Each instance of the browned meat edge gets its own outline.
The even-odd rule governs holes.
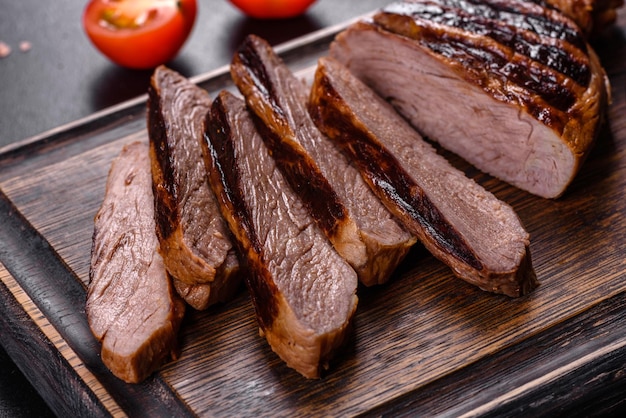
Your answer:
[[[227,226],[221,218],[215,197],[207,182],[200,143],[203,119],[211,104],[208,93],[174,71],[162,66],[155,69],[149,88],[147,124],[149,133],[157,229],[161,252],[168,270],[176,279],[176,288],[189,304],[197,309],[205,309],[212,304],[229,300],[240,285],[239,263],[231,243]]]
[[[528,0],[545,7],[552,7],[558,10],[576,22],[581,29],[590,37],[595,37],[600,34],[609,26],[616,21],[617,15],[617,9],[623,6],[625,0]]]

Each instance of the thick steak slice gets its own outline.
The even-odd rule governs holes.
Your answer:
[[[306,107],[308,92],[301,80],[297,79],[263,39],[250,35],[235,54],[231,67],[231,73],[236,84],[245,97],[249,107],[259,119],[259,130],[278,165],[291,185],[299,194],[336,249],[355,269],[362,283],[368,286],[385,282],[415,242],[415,238],[403,229],[368,187],[357,170],[333,143],[318,130],[308,114]]]
[[[203,309],[216,302],[228,300],[240,283],[238,261],[229,236],[228,228],[220,214],[216,199],[208,184],[200,143],[203,133],[203,120],[211,105],[208,93],[174,71],[162,66],[156,69],[151,79],[148,104],[148,127],[150,142],[157,226],[157,235],[160,241],[160,250],[169,273],[182,283],[175,286],[190,305],[197,309]]]
[[[479,2],[459,0],[420,0],[390,5],[374,16],[372,23],[359,22],[339,35],[331,47],[331,54],[380,95],[391,102],[422,134],[461,156],[480,169],[529,192],[548,198],[559,197],[571,182],[597,136],[608,101],[607,79],[596,57],[576,25],[557,11],[519,0],[486,0]]]
[[[330,58],[322,58],[319,62],[311,94],[310,111],[321,130],[340,144],[351,155],[372,188],[390,210],[402,220],[406,228],[418,236],[423,244],[438,258],[448,264],[459,277],[485,290],[515,297],[525,294],[535,288],[537,283],[531,262],[529,247],[529,237],[512,208],[495,197],[451,165],[428,144],[419,135],[391,106],[355,77],[340,63]]]
[[[207,133],[204,152],[211,184],[221,204],[222,212],[247,260],[250,274],[246,279],[261,330],[272,348],[287,364],[308,378],[317,378],[337,348],[343,344],[357,305],[356,289],[358,281],[355,271],[339,256],[276,166],[256,129],[243,101],[224,91],[217,97],[207,118]]]
[[[102,344],[102,361],[118,377],[126,382],[135,383],[143,380],[171,356],[177,357],[177,335],[186,305],[175,292],[158,250],[158,242],[155,232],[154,208],[148,144],[136,142],[125,147],[119,156],[112,164],[107,181],[104,200],[95,218],[86,311],[88,322],[94,335]]]

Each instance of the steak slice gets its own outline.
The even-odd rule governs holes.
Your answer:
[[[148,144],[136,142],[124,147],[119,156],[113,162],[108,176],[104,200],[95,218],[86,310],[89,325],[94,335],[102,344],[101,360],[119,378],[131,384],[142,381],[171,356],[177,358],[177,335],[184,314],[185,304],[174,291],[158,249],[158,240],[155,233],[155,221]]]
[[[250,274],[246,279],[261,330],[272,348],[289,366],[308,378],[317,378],[337,348],[343,344],[357,305],[357,276],[353,269],[339,256],[276,166],[256,128],[242,100],[224,91],[216,99],[207,118],[205,147],[204,151],[211,184],[220,202],[223,215],[239,245],[241,253],[246,255]]]
[[[401,220],[406,228],[417,236],[430,252],[451,267],[457,276],[485,290],[514,297],[526,294],[538,285],[532,266],[529,247],[529,237],[512,208],[495,197],[454,167],[429,144],[387,103],[353,75],[342,65],[331,58],[323,58],[319,61],[311,93],[310,112],[321,130],[340,144],[352,157],[374,191],[394,214]]]
[[[318,130],[307,112],[308,91],[300,80],[296,78],[265,41],[255,36],[248,36],[235,55],[231,67],[231,73],[236,84],[245,97],[249,108],[256,114],[260,132],[277,164],[291,185],[299,194],[320,226],[338,251],[355,269],[362,283],[368,286],[385,282],[417,239],[403,229],[365,183],[359,172],[332,142]]]
[[[203,133],[203,120],[211,105],[211,101],[207,92],[172,70],[160,65],[154,72],[149,89],[148,110],[148,128],[150,143],[158,238],[160,242],[160,250],[169,273],[182,283],[175,285],[190,305],[197,309],[204,309],[214,303],[228,300],[238,287],[240,280],[238,273],[239,265],[229,235],[228,228],[220,214],[216,199],[208,184],[200,143]]]
[[[412,2],[394,3],[375,15],[372,22],[358,22],[337,36],[329,52],[381,96],[391,102],[423,135],[464,158],[480,169],[531,193],[548,198],[559,197],[573,179],[598,134],[608,101],[608,80],[596,56],[576,25],[557,11],[519,0],[486,0],[479,2],[456,0],[419,0]]]

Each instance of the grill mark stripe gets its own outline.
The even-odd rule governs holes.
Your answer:
[[[572,82],[558,73],[534,62],[526,57],[514,54],[509,49],[494,42],[484,42],[476,35],[463,33],[443,27],[437,27],[429,21],[418,18],[412,18],[382,12],[375,16],[374,20],[386,30],[415,40],[432,51],[460,64],[472,74],[472,80],[500,100],[510,102],[519,100],[515,97],[521,95],[520,88],[538,96],[555,109],[566,113],[576,102],[576,94],[572,89]],[[512,82],[519,87],[508,86]]]
[[[531,3],[526,0],[454,0],[471,4],[475,7],[479,5],[486,5],[491,8],[500,12],[502,18],[513,17],[513,22],[517,22],[520,24],[519,28],[533,31],[539,34],[567,41],[581,50],[586,53],[587,49],[586,39],[578,26],[572,21],[551,7],[545,7],[535,2]]]
[[[221,93],[215,100],[205,119],[205,133],[202,143],[205,160],[210,180],[222,205],[230,215],[224,216],[236,238],[235,242],[239,247],[240,253],[246,255],[251,274],[247,275],[245,281],[248,286],[260,327],[265,330],[271,329],[275,319],[278,315],[278,290],[265,269],[263,259],[264,255],[263,248],[255,227],[252,213],[244,196],[241,184],[245,179],[241,177],[240,162],[235,149],[235,134],[231,128],[232,123],[230,110],[225,104]]]
[[[517,2],[513,0],[500,1],[496,0],[483,0],[479,2],[468,0],[450,0],[450,5],[465,10],[471,14],[501,21],[519,29],[531,31],[543,36],[566,41],[584,52],[588,51],[585,38],[579,28],[572,22],[553,10],[543,8],[531,3]],[[393,11],[400,12],[404,9],[410,10],[412,6],[411,2],[397,2],[385,7],[383,11]]]
[[[510,48],[516,52],[530,58],[571,78],[582,86],[588,87],[591,77],[591,72],[588,59],[586,55],[566,42],[557,39],[540,36],[536,33],[527,30],[523,30],[501,19],[497,11],[481,14],[484,7],[467,7],[467,1],[461,0],[433,0],[426,2],[403,3],[401,7],[396,3],[383,10],[412,18],[421,18],[438,24],[456,28],[480,35],[486,36]]]

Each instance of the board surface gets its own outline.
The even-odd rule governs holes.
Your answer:
[[[374,288],[360,288],[353,338],[322,380],[307,380],[284,365],[259,335],[253,310],[245,289],[230,303],[201,312],[189,310],[181,330],[182,356],[140,385],[127,385],[113,377],[99,361],[99,347],[87,328],[84,309],[94,215],[102,202],[106,177],[111,162],[125,144],[136,140],[147,141],[144,97],[2,151],[0,155],[0,204],[3,220],[0,230],[0,291],[2,315],[0,329],[16,362],[38,364],[30,378],[58,414],[155,416],[174,415],[226,416],[399,415],[408,411],[431,415],[483,415],[532,411],[536,415],[559,411],[566,405],[584,405],[600,393],[607,408],[622,402],[626,363],[626,33],[626,13],[621,10],[618,24],[594,44],[612,83],[613,102],[601,137],[568,191],[558,201],[539,198],[495,180],[446,153],[456,165],[515,209],[531,236],[531,254],[541,286],[526,297],[515,299],[486,293],[455,278],[449,269],[416,245],[388,284]],[[286,63],[305,79],[318,57],[324,54],[337,29],[330,28],[280,48]],[[225,68],[195,80],[214,97],[221,88],[234,90]],[[581,389],[572,391],[560,389],[566,383]]]

